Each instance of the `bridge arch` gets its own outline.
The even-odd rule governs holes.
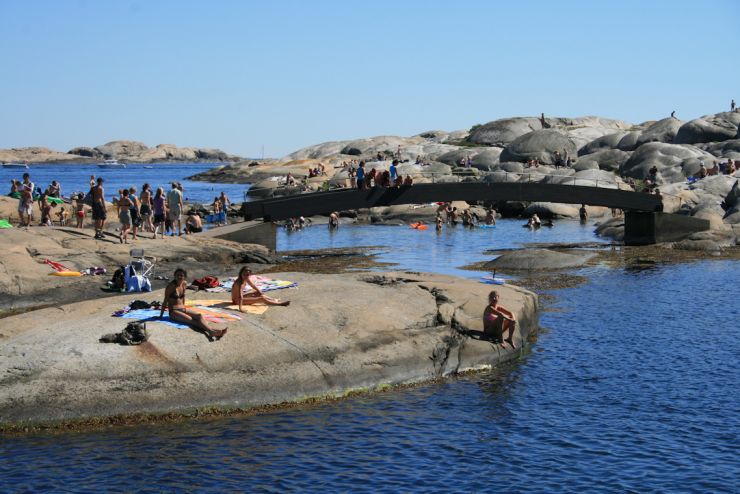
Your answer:
[[[242,204],[242,213],[247,220],[261,218],[265,221],[277,221],[299,216],[311,216],[338,211],[406,204],[420,204],[445,201],[508,201],[547,202],[601,206],[632,211],[653,212],[662,210],[661,198],[652,194],[600,187],[523,182],[507,183],[463,182],[452,183],[418,184],[393,188],[373,187],[365,190],[345,189],[301,194],[247,202]]]

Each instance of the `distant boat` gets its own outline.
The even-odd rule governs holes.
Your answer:
[[[17,163],[7,163],[2,165],[4,169],[5,168],[28,169],[29,168],[27,164]]]
[[[155,167],[151,166],[145,166],[142,168],[147,169],[152,169]]]
[[[117,160],[113,159],[107,159],[102,163],[98,163],[97,167],[102,168],[126,168],[126,165],[123,163],[119,163]]]

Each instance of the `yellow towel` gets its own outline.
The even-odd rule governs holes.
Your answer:
[[[192,300],[186,302],[186,306],[196,306],[198,305],[208,307],[216,307],[231,310],[238,311],[239,309],[238,305],[231,304],[231,301],[217,300]],[[243,305],[243,309],[245,313],[260,315],[267,311],[268,306],[264,305]]]

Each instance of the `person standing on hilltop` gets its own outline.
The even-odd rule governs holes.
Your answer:
[[[731,102],[731,110],[733,113],[736,109],[736,105],[734,99],[732,99]]]
[[[177,235],[182,236],[181,225],[181,215],[183,207],[183,197],[176,182],[171,182],[171,189],[167,194],[166,199],[169,219],[172,222],[173,236],[175,227],[177,228]]]
[[[675,110],[671,112],[670,117],[672,118],[676,118],[675,114],[676,112]]]
[[[95,239],[103,239],[103,231],[107,217],[104,195],[104,190],[103,186],[104,180],[102,177],[98,177],[96,186],[92,188],[92,214],[94,222],[95,234]]]

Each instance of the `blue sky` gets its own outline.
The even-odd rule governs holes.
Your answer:
[[[184,1],[0,0],[0,95],[0,148],[38,145],[64,151],[76,146],[96,146],[115,139],[139,140],[150,146],[161,143],[216,148],[247,157],[279,156],[319,142],[385,135],[413,135],[430,129],[457,130],[504,117],[537,115],[564,116],[596,115],[636,122],[666,117],[673,109],[682,120],[728,109],[731,97],[740,102],[740,2],[732,1],[486,1]]]

